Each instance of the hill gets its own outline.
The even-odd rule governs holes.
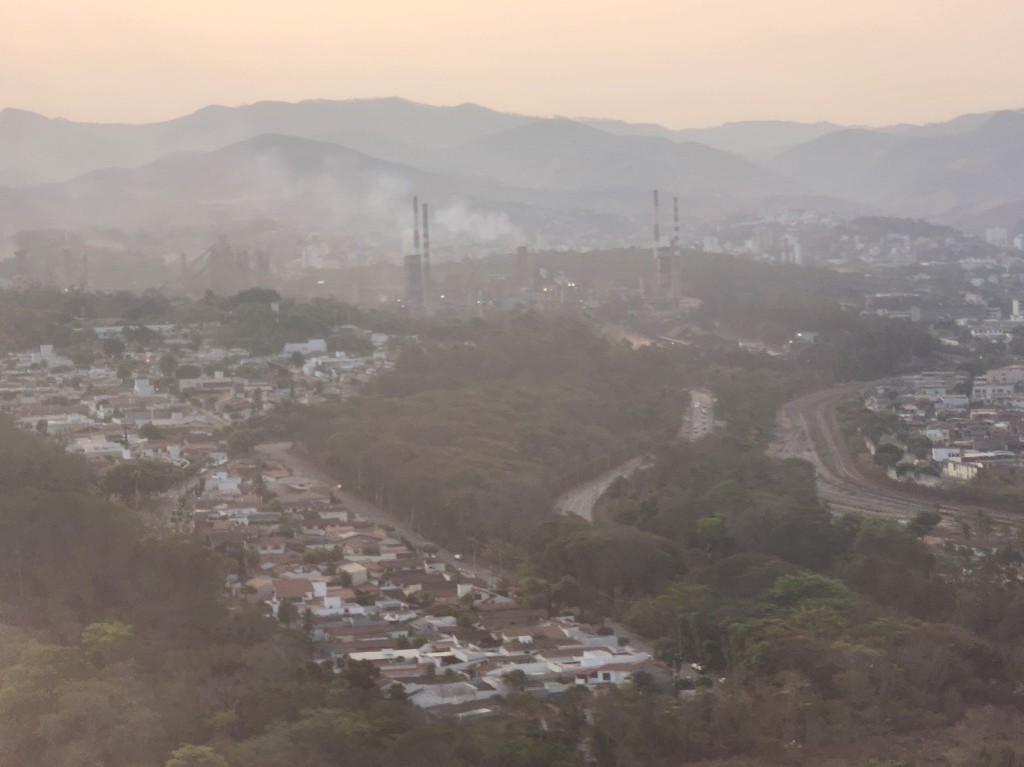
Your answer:
[[[390,241],[393,251],[400,251],[402,233],[407,229],[410,198],[416,193],[434,204],[436,224],[448,239],[464,237],[476,242],[506,238],[514,244],[525,230],[534,236],[572,237],[576,233],[597,227],[609,232],[630,226],[621,217],[574,208],[572,196],[517,189],[486,179],[458,177],[381,160],[335,144],[281,135],[262,135],[210,152],[179,153],[138,168],[111,168],[94,171],[63,183],[24,188],[0,188],[0,226],[21,229],[114,227],[131,230],[197,226],[220,227],[261,217],[316,230],[343,231],[355,241],[373,242]]]
[[[847,128],[842,125],[826,122],[806,123],[777,120],[755,120],[730,122],[710,127],[672,130],[656,124],[635,124],[617,120],[591,119],[582,122],[607,132],[619,135],[646,136],[658,136],[679,142],[693,141],[724,151],[759,160],[774,156],[786,148]]]
[[[799,191],[796,185],[742,158],[694,142],[678,143],[665,138],[648,136],[619,136],[570,120],[555,119],[536,121],[474,140],[431,155],[433,162],[448,171],[489,176],[510,185],[534,188],[587,190],[614,188],[650,189],[656,187],[687,193],[697,192],[744,197]]]
[[[189,152],[174,154],[142,167],[98,169],[66,182],[23,189],[9,189],[0,194],[0,217],[9,221],[18,216],[68,227],[85,226],[153,227],[172,219],[182,225],[261,215],[281,217],[310,224],[338,221],[372,221],[405,209],[414,187],[444,197],[458,189],[473,192],[471,186],[438,175],[374,158],[339,145],[282,135],[262,135],[210,152]]]
[[[900,215],[938,218],[963,217],[1024,198],[1024,114],[1006,111],[987,116],[980,124],[971,119],[958,124],[969,128],[959,133],[946,133],[933,129],[919,133],[854,130],[837,132],[791,148],[773,162],[770,166],[817,192],[875,204]]]
[[[0,184],[24,185],[63,181],[92,170],[147,164],[171,153],[187,151],[209,151],[264,134],[279,134],[324,141],[338,142],[385,155],[384,159],[402,159],[409,145],[431,147],[453,144],[527,122],[532,118],[505,114],[470,104],[451,107],[435,107],[395,98],[343,101],[264,102],[238,107],[209,106],[189,115],[163,122],[140,125],[78,123],[11,109],[0,112]]]
[[[0,222],[14,231],[54,227],[119,226],[135,228],[206,225],[263,217],[315,228],[348,229],[355,239],[394,231],[407,219],[408,197],[415,193],[451,210],[439,223],[455,232],[506,236],[508,240],[546,238],[583,247],[637,242],[649,228],[651,188],[680,197],[682,216],[706,218],[746,211],[763,214],[798,207],[842,212],[924,217],[971,228],[1016,224],[1024,196],[1024,111],[964,115],[941,123],[856,129],[825,122],[749,121],[685,130],[611,120],[542,119],[499,112],[473,104],[439,107],[390,98],[346,101],[263,102],[239,107],[210,106],[174,120],[143,125],[79,123],[11,109],[0,112]]]

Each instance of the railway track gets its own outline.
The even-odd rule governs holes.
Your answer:
[[[899,520],[909,519],[922,510],[938,510],[944,517],[942,527],[947,533],[960,534],[960,522],[974,526],[982,515],[995,526],[1002,526],[1010,532],[1021,516],[1003,510],[949,500],[924,497],[911,491],[893,488],[863,473],[848,449],[837,420],[835,408],[842,399],[864,388],[869,384],[845,384],[809,394],[789,402],[780,409],[777,420],[778,430],[776,440],[769,446],[768,454],[780,458],[801,458],[815,465],[819,495],[834,512],[852,512]]]

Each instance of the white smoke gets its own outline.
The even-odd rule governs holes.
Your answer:
[[[459,201],[442,207],[435,215],[437,224],[453,234],[465,235],[479,242],[491,242],[510,238],[518,230],[506,213],[498,211],[485,211],[474,208],[469,202]]]

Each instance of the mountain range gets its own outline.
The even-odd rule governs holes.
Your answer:
[[[966,115],[939,124],[872,127],[774,121],[731,123],[711,128],[674,130],[658,125],[596,119],[537,118],[500,112],[470,104],[438,108],[395,98],[347,101],[265,102],[239,107],[209,107],[171,121],[142,125],[80,123],[13,109],[0,111],[0,230],[106,227],[154,229],[265,217],[321,229],[386,230],[405,220],[412,193],[433,200],[443,228],[469,236],[501,233],[528,241],[544,237],[636,240],[644,235],[650,222],[650,189],[679,196],[683,216],[690,220],[789,205],[833,210],[839,213],[872,212],[925,218],[970,227],[994,225],[1015,226],[1024,208],[1024,110]]]

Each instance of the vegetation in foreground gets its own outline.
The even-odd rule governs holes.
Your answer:
[[[425,530],[463,541],[472,536],[520,566],[519,593],[524,602],[593,617],[616,616],[653,642],[668,663],[698,662],[710,674],[704,687],[681,697],[646,680],[593,694],[581,690],[549,703],[514,694],[500,716],[474,723],[428,722],[406,703],[379,694],[369,667],[344,663],[336,672],[314,664],[306,637],[220,599],[227,563],[186,541],[150,537],[126,508],[106,501],[84,465],[38,437],[0,424],[0,594],[6,619],[0,649],[0,755],[11,764],[102,765],[407,765],[574,765],[588,754],[600,765],[669,765],[718,759],[817,764],[921,757],[956,765],[1014,764],[1022,750],[1011,734],[1020,717],[1021,553],[1011,548],[983,558],[966,551],[962,562],[937,558],[918,541],[916,529],[829,515],[817,500],[807,466],[762,457],[775,407],[782,399],[831,378],[829,346],[795,360],[770,362],[724,351],[628,349],[599,341],[578,321],[521,316],[494,323],[469,323],[432,334],[405,356],[398,370],[363,397],[314,410],[308,445],[347,481]],[[550,501],[567,480],[643,449],[656,453],[656,467],[612,488],[597,526],[549,517]],[[674,433],[689,385],[713,388],[730,429],[700,446],[662,447]],[[948,739],[967,726],[989,742],[966,738],[942,760],[912,738]],[[291,425],[310,430],[309,412],[286,413]],[[880,367],[900,363],[886,352]]]

